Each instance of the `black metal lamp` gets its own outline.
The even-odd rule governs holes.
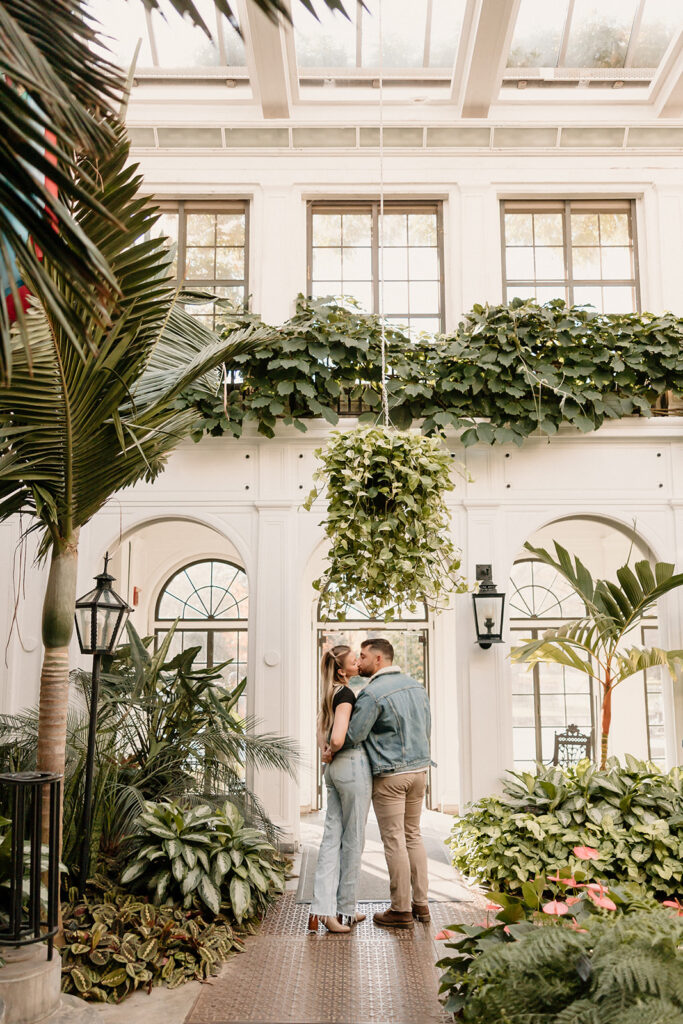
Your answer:
[[[502,632],[505,598],[505,594],[498,592],[495,584],[492,579],[492,565],[476,565],[476,578],[479,583],[478,592],[472,594],[477,642],[482,649],[489,649],[493,643],[502,643]]]
[[[114,578],[107,571],[109,559],[108,552],[105,557],[104,571],[94,578],[98,584],[95,588],[76,602],[75,623],[80,650],[84,654],[93,654],[93,661],[88,739],[84,793],[83,832],[80,866],[79,887],[82,895],[87,879],[90,857],[92,811],[92,795],[99,688],[102,656],[113,654],[131,610],[130,606],[111,588]]]
[[[59,852],[61,775],[34,771],[0,774],[0,786],[9,788],[10,793],[11,847],[9,857],[9,886],[3,887],[4,896],[0,904],[0,946],[20,946],[46,940],[48,949],[48,960],[52,959],[54,937],[59,929]],[[48,845],[42,845],[43,821],[44,813]],[[41,886],[41,879],[47,871],[47,886]],[[44,808],[45,790],[48,806]]]

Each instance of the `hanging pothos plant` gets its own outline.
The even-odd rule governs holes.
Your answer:
[[[326,491],[328,506],[325,528],[331,543],[326,570],[313,586],[320,591],[323,615],[343,619],[346,604],[362,601],[372,617],[391,618],[394,607],[406,605],[413,610],[423,600],[433,607],[446,604],[449,594],[467,589],[460,572],[461,558],[449,535],[450,518],[444,495],[454,488],[451,457],[438,439],[411,432],[399,432],[389,427],[375,426],[333,432],[325,448],[316,452],[323,464],[314,476],[315,486],[303,506],[309,511],[315,499]]]

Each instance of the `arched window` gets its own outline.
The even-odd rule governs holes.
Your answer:
[[[514,766],[519,770],[529,769],[538,761],[549,763],[553,757],[555,732],[564,732],[568,724],[576,724],[583,732],[595,735],[596,707],[593,681],[582,672],[556,664],[536,664],[532,669],[513,662],[512,696]],[[516,562],[511,573],[509,605],[511,642],[516,645],[524,639],[537,639],[547,629],[581,617],[585,614],[584,605],[563,577],[551,567],[535,559],[525,558]]]
[[[198,645],[201,651],[195,662],[196,667],[210,667],[229,661],[222,673],[225,686],[232,688],[247,675],[248,587],[247,575],[242,568],[226,560],[212,559],[192,562],[174,573],[162,588],[157,601],[155,617],[155,636],[158,642],[168,633],[169,623],[179,619],[171,650],[176,653]]]

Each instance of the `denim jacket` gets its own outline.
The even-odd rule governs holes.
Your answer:
[[[374,676],[357,698],[350,721],[343,749],[363,743],[368,755],[373,776],[402,771],[420,770],[431,766],[430,748],[431,717],[429,700],[424,686],[397,669]]]

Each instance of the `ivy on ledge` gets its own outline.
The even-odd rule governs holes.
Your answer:
[[[559,299],[541,306],[530,300],[514,299],[509,305],[475,305],[451,335],[413,339],[392,325],[386,325],[387,359],[391,374],[388,386],[392,422],[402,430],[419,420],[423,433],[441,433],[455,427],[465,447],[477,442],[521,445],[528,436],[550,436],[564,423],[590,433],[605,421],[637,414],[650,416],[653,403],[667,391],[683,392],[683,320],[670,314],[600,314],[589,307],[568,307]],[[256,421],[260,433],[272,438],[277,420],[305,431],[307,419],[322,417],[336,425],[340,410],[359,416],[360,423],[377,423],[380,417],[381,319],[332,300],[307,300],[299,295],[294,316],[279,328],[277,341],[241,358],[239,377],[225,389],[219,384],[214,399],[189,390],[178,403],[197,410],[195,441],[205,434],[240,436],[245,422]],[[226,313],[221,331],[260,321],[256,315],[241,311]]]

